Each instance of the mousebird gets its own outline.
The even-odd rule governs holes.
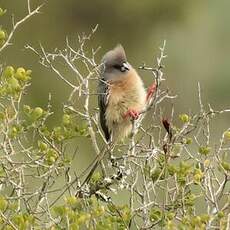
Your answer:
[[[100,122],[106,139],[110,144],[114,144],[118,141],[122,140],[130,134],[132,130],[132,121],[139,118],[140,112],[144,111],[156,88],[156,84],[154,83],[149,87],[147,94],[142,80],[136,71],[127,60],[124,49],[121,45],[117,45],[114,49],[107,52],[102,59],[101,72],[101,76],[99,80],[98,91],[98,101],[100,113]],[[88,182],[107,151],[105,147],[101,154],[97,156],[93,163],[92,168],[86,177],[82,184],[83,185]]]
[[[130,134],[132,130],[132,119],[138,119],[139,113],[145,109],[146,104],[146,100],[147,94],[142,80],[136,71],[132,66],[127,60],[124,48],[120,45],[117,45],[114,49],[107,52],[102,59],[101,79],[100,79],[98,88],[99,94],[98,98],[100,114],[100,121],[106,140],[116,142],[122,140]]]

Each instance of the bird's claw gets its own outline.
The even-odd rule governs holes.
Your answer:
[[[133,120],[137,120],[139,117],[140,113],[137,111],[133,109],[129,109],[124,115],[124,118],[128,118],[129,117],[133,119]]]
[[[154,84],[150,85],[147,91],[146,101],[147,101],[151,98],[153,94],[156,90],[156,83],[152,83]]]

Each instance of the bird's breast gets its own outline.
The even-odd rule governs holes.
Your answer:
[[[109,91],[109,96],[108,103],[106,111],[106,120],[108,128],[111,130],[113,125],[116,123],[129,122],[130,124],[130,121],[124,121],[124,114],[130,109],[134,109],[138,111],[144,110],[145,104],[146,93],[145,91],[142,80],[140,78],[137,74],[135,70],[128,74],[122,79],[118,81],[110,82]]]

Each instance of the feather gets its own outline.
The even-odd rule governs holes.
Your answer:
[[[98,87],[99,87],[98,91],[99,93],[98,100],[100,111],[100,120],[101,126],[105,135],[106,140],[108,141],[110,138],[110,134],[108,128],[106,124],[106,120],[105,116],[108,103],[109,95],[109,90],[108,85],[104,80],[100,80]]]

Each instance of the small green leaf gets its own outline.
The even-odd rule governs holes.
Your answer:
[[[51,165],[55,163],[56,159],[56,158],[52,156],[48,156],[46,159],[48,165]]]
[[[225,215],[223,211],[219,211],[217,214],[217,217],[220,219],[224,217]]]
[[[42,109],[43,108],[37,107],[32,111],[31,116],[33,120],[35,120],[39,119],[44,113],[44,110]]]
[[[55,163],[58,157],[58,153],[53,149],[51,148],[47,151],[46,156],[46,160],[48,165],[51,165]]]
[[[23,109],[24,113],[29,114],[33,111],[32,110],[31,107],[27,105],[23,105]]]
[[[204,174],[203,173],[200,169],[196,168],[195,167],[193,174],[193,179],[195,184],[199,184],[200,183],[202,178],[203,178]]]
[[[170,165],[169,164],[167,168],[168,170],[170,176],[171,174],[171,176],[175,174],[177,171],[177,169],[175,165],[171,164]]]
[[[222,160],[221,165],[226,171],[230,171],[230,163],[226,162],[227,161],[223,161]]]
[[[27,70],[27,72],[23,67],[19,67],[19,69],[18,67],[15,74],[15,78],[17,78],[19,80],[23,81],[27,81],[31,79],[31,77],[29,75],[31,74],[31,70]]]
[[[185,142],[185,144],[190,145],[192,142],[192,138],[187,138]]]
[[[207,155],[210,153],[211,148],[206,146],[200,146],[198,152],[201,154],[206,156]]]
[[[2,10],[4,9],[0,8],[0,16],[2,16],[8,11],[6,9]]]
[[[14,93],[19,90],[21,89],[20,85],[17,79],[13,77],[11,77],[7,80],[8,84],[9,93]]]
[[[196,197],[194,194],[188,194],[185,198],[184,202],[186,206],[194,206]]]
[[[102,177],[100,173],[99,172],[95,172],[97,173],[94,173],[91,179],[92,182],[96,183],[100,181]]]
[[[38,141],[38,146],[39,150],[43,152],[47,150],[48,146],[47,144],[41,141]]]
[[[6,37],[6,33],[2,30],[0,30],[0,40],[4,40]]]
[[[66,204],[70,206],[74,206],[78,203],[78,199],[74,196],[69,196],[71,197],[67,197],[66,200]]]
[[[158,221],[162,218],[162,214],[161,210],[157,208],[153,208],[150,212],[150,216],[148,217],[150,217],[150,221],[154,222]]]
[[[5,113],[1,112],[0,113],[0,121],[3,121],[5,118]]]
[[[32,74],[32,70],[26,70],[26,75],[29,76]]]
[[[230,140],[230,131],[225,131],[224,134],[225,139]]]
[[[9,133],[9,137],[14,138],[17,136],[18,132],[17,128],[14,126],[10,128]]]
[[[1,212],[5,211],[6,207],[7,209],[8,204],[7,200],[2,196],[0,196],[0,211],[3,211]]]
[[[166,216],[167,219],[169,220],[173,220],[174,216],[175,218],[176,213],[174,212],[168,212]]]
[[[4,71],[3,74],[4,77],[7,78],[12,77],[14,75],[15,71],[13,67],[11,66],[7,66]]]
[[[67,114],[64,114],[62,120],[62,122],[64,126],[68,126],[71,122],[71,116]]]
[[[189,122],[190,118],[187,114],[183,114],[179,115],[180,120],[184,123],[185,123]]]
[[[158,180],[159,177],[161,173],[161,170],[158,168],[156,168],[151,174],[151,178],[154,183],[156,180]]]
[[[66,215],[67,210],[65,206],[55,206],[53,209],[56,214],[57,215],[61,217],[64,217],[65,213]]]

